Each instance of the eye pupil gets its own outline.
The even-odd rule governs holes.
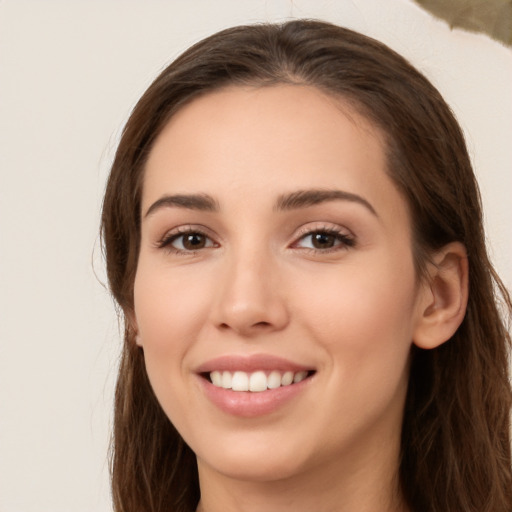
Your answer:
[[[204,236],[198,233],[191,233],[183,236],[183,246],[187,249],[191,249],[191,250],[203,248],[205,246],[206,240]]]
[[[319,249],[324,248],[329,248],[334,246],[335,240],[335,236],[331,234],[319,232],[312,235],[312,242],[314,247]]]

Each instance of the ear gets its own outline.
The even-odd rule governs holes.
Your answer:
[[[437,347],[451,338],[462,322],[466,311],[468,296],[468,261],[465,247],[460,242],[454,242],[447,245],[435,254],[429,266],[427,280],[423,285],[419,305],[420,309],[414,331],[413,341],[416,346],[425,349],[431,349]]]
[[[136,345],[142,347],[142,342],[139,330],[138,325],[134,311],[130,310],[125,313],[125,320],[129,329],[134,333],[134,336]]]

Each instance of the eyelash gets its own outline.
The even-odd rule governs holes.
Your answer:
[[[301,249],[315,253],[327,254],[355,247],[356,241],[354,237],[336,228],[328,227],[321,227],[323,228],[307,229],[299,235],[298,240],[291,245],[293,246],[297,246],[297,244],[307,238],[317,234],[326,235],[334,237],[336,245],[332,247],[322,249],[311,247],[312,248],[304,247]]]
[[[156,245],[160,249],[165,249],[171,253],[189,255],[193,255],[202,249],[207,248],[218,246],[203,230],[199,229],[195,229],[191,227],[183,227],[185,228],[180,228],[175,232],[167,235]],[[177,248],[172,246],[173,242],[181,238],[183,238],[188,235],[198,235],[202,237],[206,240],[209,240],[214,243],[208,247],[202,247],[198,249],[194,250],[185,250]]]
[[[342,250],[346,250],[355,246],[356,242],[355,238],[335,228],[326,228],[320,228],[304,230],[304,232],[300,233],[297,239],[291,246],[302,250],[319,254],[326,254]],[[162,249],[166,249],[168,252],[180,255],[194,255],[203,249],[215,248],[219,246],[203,230],[191,228],[180,228],[175,232],[167,235],[157,244],[157,248]],[[194,250],[186,250],[173,247],[173,242],[188,235],[198,235],[211,242],[211,245]],[[336,245],[332,247],[322,249],[311,247],[298,247],[299,243],[307,238],[317,234],[320,234],[334,237]]]

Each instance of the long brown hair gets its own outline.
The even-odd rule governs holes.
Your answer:
[[[238,27],[222,31],[194,45],[161,73],[136,105],[124,129],[108,182],[103,206],[102,231],[110,288],[125,317],[125,337],[116,390],[112,461],[113,500],[116,512],[192,512],[198,504],[199,488],[195,456],[166,417],[153,394],[145,369],[143,352],[137,347],[127,318],[133,311],[133,287],[139,249],[140,227],[140,204],[145,162],[154,141],[171,116],[187,101],[227,85],[269,86],[281,83],[310,85],[344,99],[383,131],[387,140],[388,172],[407,201],[413,218],[415,263],[420,276],[430,253],[452,241],[463,242],[468,252],[470,275],[470,291],[467,314],[453,338],[435,350],[412,349],[411,370],[402,431],[400,489],[410,509],[416,512],[511,512],[512,490],[510,427],[512,396],[508,374],[509,334],[499,311],[501,302],[507,315],[511,309],[510,297],[492,267],[486,251],[479,193],[461,130],[439,92],[402,57],[375,40],[349,30],[321,22],[300,20],[278,25],[259,25]]]

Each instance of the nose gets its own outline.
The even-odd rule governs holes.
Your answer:
[[[214,324],[219,330],[231,331],[243,337],[253,337],[263,333],[268,333],[284,329],[289,321],[289,313],[283,290],[279,271],[271,257],[251,252],[251,254],[240,254],[235,258],[225,261],[225,271],[219,275],[216,299],[211,312]]]

